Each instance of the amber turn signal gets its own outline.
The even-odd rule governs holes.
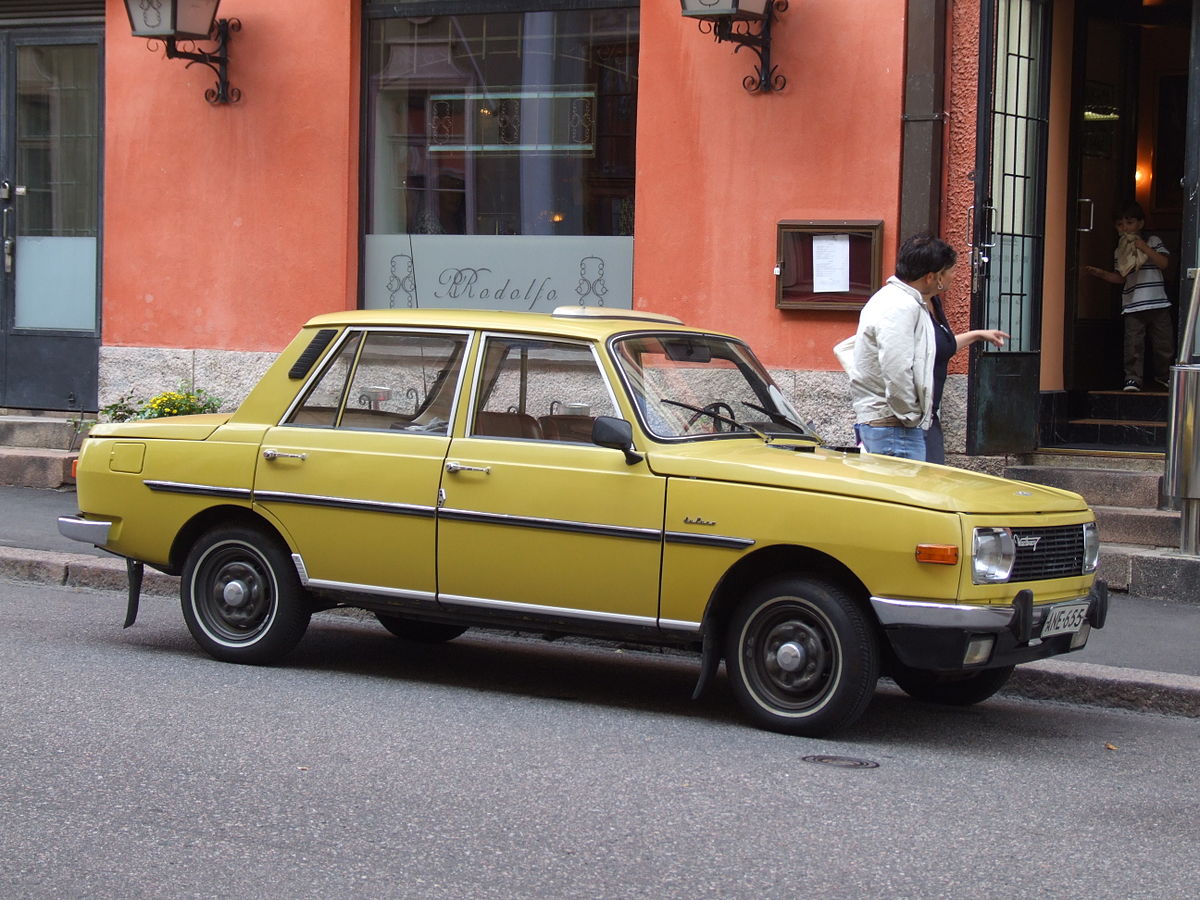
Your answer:
[[[917,544],[915,554],[917,562],[945,565],[956,565],[959,560],[959,548],[955,545],[929,544]]]

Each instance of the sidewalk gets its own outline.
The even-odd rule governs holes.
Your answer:
[[[1020,666],[1006,690],[1020,695],[1200,717],[1200,604],[1178,603],[1113,593],[1106,628],[1093,632],[1086,648],[1066,656]],[[0,486],[0,578],[124,592],[127,587],[124,560],[58,535],[56,517],[77,513],[75,492]],[[146,569],[143,594],[177,597],[178,580]]]

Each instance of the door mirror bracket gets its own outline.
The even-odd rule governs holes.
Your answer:
[[[643,460],[644,456],[633,450],[633,439],[632,425],[626,420],[614,417],[600,416],[593,422],[592,442],[602,447],[619,450],[624,453],[627,465],[635,465]]]

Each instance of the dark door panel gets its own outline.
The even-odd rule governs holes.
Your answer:
[[[0,406],[68,410],[96,410],[99,336],[101,133],[102,66],[99,28],[0,28],[0,224],[5,254],[0,269]]]

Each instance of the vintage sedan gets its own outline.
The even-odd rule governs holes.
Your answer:
[[[922,700],[962,704],[982,701],[1001,687],[1017,664],[1079,649],[1106,618],[1107,591],[1095,577],[1099,543],[1093,514],[1077,494],[955,469],[829,447],[809,428],[744,342],[649,313],[572,307],[548,314],[422,310],[355,311],[319,316],[308,323],[235,412],[95,426],[77,464],[79,515],[59,519],[60,532],[126,558],[130,573],[129,625],[135,617],[143,565],[181,576],[182,615],[197,643],[216,659],[251,664],[277,663],[301,640],[313,612],[342,605],[369,610],[390,631],[406,641],[447,642],[474,626],[671,645],[698,651],[697,697],[724,660],[735,697],[750,719],[768,729],[811,736],[846,727],[863,713],[882,673]]]

